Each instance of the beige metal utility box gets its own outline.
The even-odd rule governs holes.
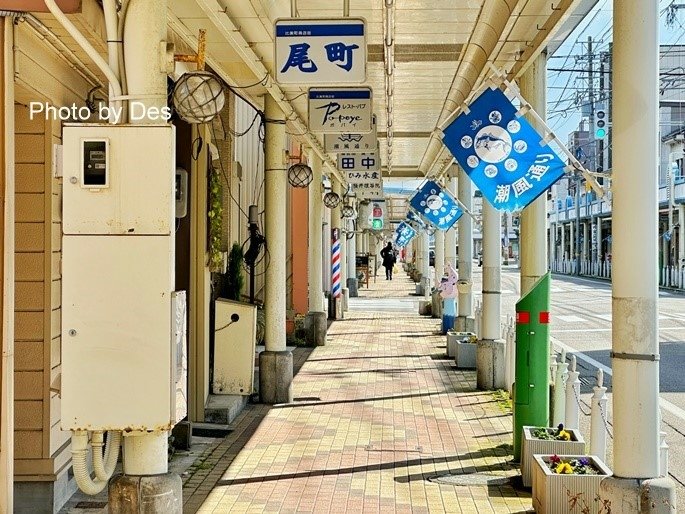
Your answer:
[[[215,329],[214,362],[212,392],[218,394],[250,395],[253,391],[255,355],[256,323],[257,308],[253,305],[219,298],[216,302]]]
[[[178,389],[180,380],[185,380],[183,356],[178,356],[180,331],[185,331],[185,297],[174,294],[174,217],[175,139],[173,126],[132,126],[76,125],[64,127],[62,300],[62,428],[72,430],[148,430],[172,427],[186,408],[176,404],[186,399]]]

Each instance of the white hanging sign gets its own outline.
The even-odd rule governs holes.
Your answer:
[[[275,59],[276,81],[281,84],[360,84],[366,81],[366,66],[367,56],[365,19],[347,17],[334,19],[309,19],[297,18],[276,20],[275,25]]]
[[[346,152],[350,153],[363,152],[373,152],[378,146],[377,137],[376,116],[372,114],[372,128],[370,132],[365,134],[359,133],[351,133],[329,134],[324,134],[324,145],[326,153],[335,153]]]
[[[341,133],[367,133],[371,131],[372,125],[372,93],[370,87],[362,88],[310,88],[308,94],[308,127],[311,132]]]

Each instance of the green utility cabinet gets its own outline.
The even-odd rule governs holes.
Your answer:
[[[550,272],[537,281],[530,291],[517,302],[516,309],[516,342],[513,425],[514,429],[514,461],[521,461],[522,427],[527,425],[538,426],[549,426],[549,392],[550,370],[549,365],[550,345],[549,322],[550,296]]]

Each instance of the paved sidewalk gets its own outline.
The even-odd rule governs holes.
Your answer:
[[[361,299],[353,301],[346,319],[332,323],[326,347],[294,350],[297,372],[294,382],[295,403],[275,406],[250,405],[235,422],[235,432],[203,453],[192,475],[184,478],[184,512],[384,512],[443,512],[486,513],[525,512],[531,510],[530,495],[511,487],[508,477],[519,473],[510,464],[511,416],[492,393],[475,392],[475,371],[456,371],[453,361],[445,358],[445,336],[436,335],[440,322],[392,307],[392,297],[406,300],[415,286],[399,271],[392,282],[380,278],[368,289],[361,289]],[[382,302],[368,300],[381,297],[389,300],[389,312],[382,312]],[[378,311],[364,308],[372,303]]]

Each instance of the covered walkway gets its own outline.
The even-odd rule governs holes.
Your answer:
[[[330,325],[326,346],[313,349],[299,348],[295,350],[294,404],[274,405],[250,405],[237,420],[232,434],[206,451],[184,483],[184,512],[497,512],[526,512],[532,505],[528,494],[515,490],[507,478],[518,473],[511,465],[511,415],[493,393],[475,392],[475,371],[456,371],[453,360],[445,358],[444,336],[437,335],[438,320],[417,316],[410,293],[415,287],[400,271],[391,283],[379,276],[376,283],[360,291],[360,298],[352,300],[347,317]]]

